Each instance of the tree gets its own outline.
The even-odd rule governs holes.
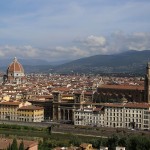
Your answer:
[[[88,143],[91,143],[94,148],[100,148],[101,143],[101,139],[93,139]]]
[[[127,148],[130,150],[130,149],[133,150],[137,150],[138,142],[138,137],[136,136],[131,136],[128,140]]]
[[[20,144],[19,149],[20,150],[24,150],[24,145],[23,140]]]
[[[18,150],[17,141],[14,137],[11,147],[11,150]]]
[[[127,143],[127,141],[126,137],[123,137],[119,139],[118,142],[118,146],[122,146],[126,147]]]
[[[109,150],[114,150],[115,148],[118,144],[118,136],[114,135],[110,138],[108,138],[108,144]]]
[[[52,126],[49,126],[48,129],[49,134],[51,135],[52,130]]]
[[[79,146],[82,142],[77,136],[73,136],[73,138],[72,136],[69,142],[71,144],[75,146]]]

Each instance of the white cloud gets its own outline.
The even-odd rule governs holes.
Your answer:
[[[87,46],[93,47],[98,46],[103,46],[106,44],[106,40],[105,37],[101,36],[95,36],[92,35],[88,36],[84,41],[83,39],[83,43]]]
[[[34,58],[39,57],[39,50],[35,48],[33,48],[33,47],[29,45],[21,46],[16,46],[4,45],[6,46],[1,46],[0,49],[0,56],[7,57],[15,57],[15,56],[23,58]]]
[[[110,47],[109,49],[113,48],[112,49],[112,53],[113,52],[117,51],[116,52],[128,50],[150,50],[150,33],[142,32],[135,32],[130,34],[126,34],[122,32],[118,31],[120,32],[117,32],[113,34],[112,35],[110,41],[111,45],[110,43]]]
[[[110,36],[105,37],[100,35],[101,36],[93,36],[95,35],[85,37],[85,39],[80,40],[82,39],[76,40],[79,41],[72,44],[74,45],[66,46],[60,46],[45,48],[39,48],[31,46],[32,45],[14,46],[10,45],[0,46],[0,57],[16,57],[14,56],[21,58],[36,58],[45,59],[50,61],[54,61],[67,59],[71,60],[94,55],[103,54],[111,54],[120,52],[128,50],[150,50],[150,33],[141,32],[137,32],[130,34],[125,34],[124,32],[118,31],[119,32],[115,32]]]

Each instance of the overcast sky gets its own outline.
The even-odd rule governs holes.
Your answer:
[[[99,54],[111,54],[133,49],[134,50],[150,50],[150,0],[0,0],[0,58],[5,57],[32,58],[39,58],[51,61],[57,61],[67,59],[77,59],[83,57]]]

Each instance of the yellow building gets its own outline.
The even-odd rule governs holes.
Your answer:
[[[0,99],[2,102],[2,100],[7,101],[9,101],[11,96],[6,94],[3,94]]]
[[[43,107],[36,106],[32,105],[28,106],[24,106],[19,108],[18,111],[18,121],[31,122],[40,122],[44,120],[44,111]]]
[[[31,121],[27,115],[31,113],[29,112],[33,110],[34,114],[34,118],[33,121],[35,122],[39,121],[40,122],[39,120],[41,120],[41,115],[44,115],[40,113],[42,112],[40,111],[44,112],[40,109],[43,109],[35,106],[32,106],[31,103],[27,102],[11,101],[7,101],[3,102],[0,102],[0,120],[7,120],[18,121],[27,121],[29,119],[30,123],[32,120],[31,118]],[[22,119],[22,120],[20,118],[20,111],[22,110],[23,113],[24,111],[24,115],[26,119]],[[23,108],[25,108],[27,109],[25,111]],[[28,108],[30,108],[28,111],[27,107]],[[20,109],[18,108],[22,108],[22,109],[18,110]],[[26,118],[27,116],[28,118]],[[31,109],[32,107],[32,110]]]
[[[22,103],[20,102],[14,102],[8,101],[6,102],[1,102],[0,105],[0,119],[3,120],[13,120],[17,121],[17,112],[18,108],[22,106]]]

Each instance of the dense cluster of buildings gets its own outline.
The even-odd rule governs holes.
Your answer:
[[[0,120],[14,120],[30,122],[40,122],[44,120],[49,120],[58,121],[64,123],[72,123],[76,125],[88,125],[101,127],[102,126],[108,127],[150,129],[150,64],[147,65],[145,80],[139,77],[122,78],[112,77],[105,77],[90,75],[68,75],[46,74],[32,74],[26,75],[22,66],[18,61],[16,57],[7,69],[6,75],[3,76],[3,81],[1,81],[0,92]]]

